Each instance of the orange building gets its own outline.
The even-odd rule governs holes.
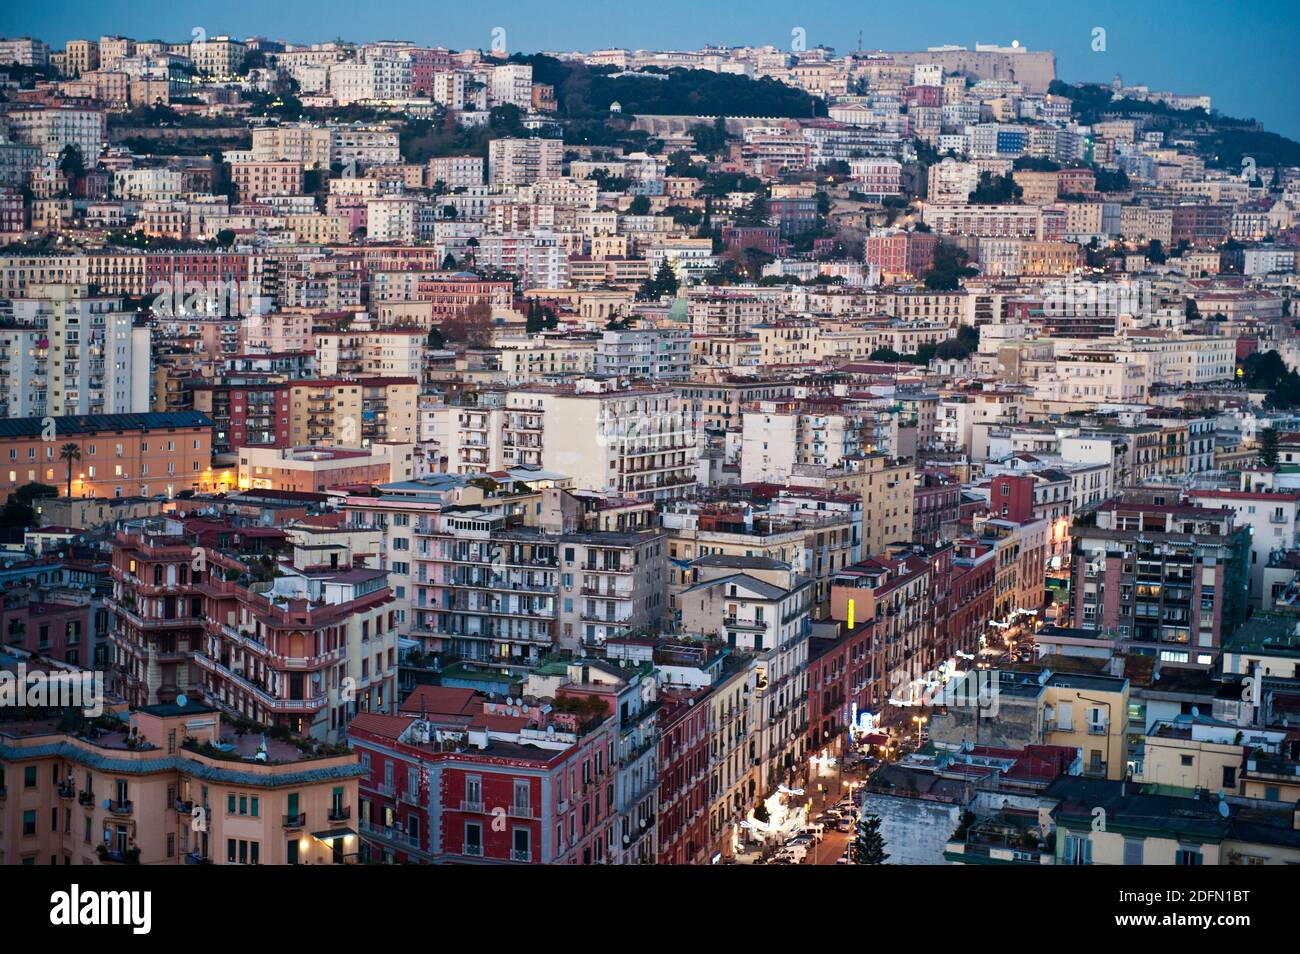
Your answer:
[[[292,741],[262,738],[259,733],[223,734],[219,711],[188,701],[154,706],[131,712],[129,728],[106,718],[92,730],[74,731],[61,726],[59,717],[0,723],[0,864],[171,864],[339,864],[355,862],[359,847],[355,818],[359,776],[364,774],[357,755],[335,746],[305,751]]]
[[[70,480],[72,497],[94,497],[146,496],[212,488],[212,420],[198,411],[23,418],[0,420],[0,496],[28,483],[39,482],[58,487],[61,494],[67,494]],[[76,446],[75,452],[64,453],[68,445]]]

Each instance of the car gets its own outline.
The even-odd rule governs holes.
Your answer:
[[[836,830],[840,832],[851,832],[853,829],[855,824],[853,819],[848,817],[842,817],[836,824]]]
[[[848,865],[853,863],[849,857],[845,856],[841,856],[835,863],[837,865]]]
[[[808,825],[803,829],[803,833],[810,835],[818,842],[823,840],[825,832],[825,825],[813,823]]]
[[[802,863],[808,852],[808,847],[801,843],[796,842],[794,843],[789,843],[777,852],[776,858],[780,858],[784,857],[789,858],[792,863]]]

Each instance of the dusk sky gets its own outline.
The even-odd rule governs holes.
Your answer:
[[[688,49],[707,43],[789,45],[792,28],[804,27],[808,45],[826,44],[841,53],[856,46],[860,29],[864,48],[917,49],[940,44],[1011,43],[1056,51],[1059,75],[1066,80],[1108,81],[1118,71],[1126,81],[1182,93],[1208,93],[1223,113],[1258,119],[1269,129],[1300,139],[1300,98],[1294,57],[1300,46],[1300,5],[1293,0],[1211,0],[1050,4],[1031,2],[976,3],[953,0],[919,0],[898,4],[857,4],[812,0],[787,5],[717,0],[660,0],[654,3],[597,3],[574,0],[512,0],[478,4],[458,2],[298,2],[111,0],[72,0],[56,3],[10,2],[0,14],[0,34],[34,35],[59,48],[67,39],[119,32],[139,38],[184,39],[200,26],[210,34],[257,35],[302,42],[344,38],[356,41],[396,38],[455,48],[489,48],[493,28],[504,27],[510,51],[589,49],[605,47]],[[1105,29],[1106,52],[1093,52],[1093,28]]]

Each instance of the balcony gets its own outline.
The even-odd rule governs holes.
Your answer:
[[[93,792],[86,790],[78,793],[78,802],[81,806],[88,807],[93,806],[94,800]]]
[[[58,787],[58,797],[62,799],[70,799],[74,797],[75,791],[74,786],[70,784],[63,784]]]
[[[112,814],[122,816],[130,816],[133,812],[133,803],[128,800],[112,800],[108,806],[108,811]]]
[[[174,810],[179,814],[184,816],[188,816],[192,815],[193,809],[193,801],[188,799],[184,800],[178,798],[174,801],[173,806]]]
[[[511,860],[515,862],[527,862],[531,861],[531,852],[527,850],[512,849],[511,854]]]
[[[299,813],[295,815],[283,815],[283,827],[287,830],[294,830],[303,828],[305,824],[306,813]]]
[[[508,813],[509,817],[523,819],[535,819],[539,817],[538,810],[532,806],[515,804],[510,806]]]
[[[466,844],[463,848],[462,854],[472,857],[482,857],[483,852],[482,845],[474,845]]]
[[[462,800],[460,804],[460,811],[468,813],[474,813],[479,814],[484,812],[484,803],[480,800]]]
[[[332,805],[329,810],[327,816],[329,821],[334,822],[344,821],[350,819],[351,815],[350,806],[340,805]]]

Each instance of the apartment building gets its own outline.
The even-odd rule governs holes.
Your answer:
[[[503,138],[491,140],[489,145],[488,166],[488,183],[494,186],[525,186],[542,179],[558,178],[561,174],[564,148],[561,140],[537,138],[527,139]]]
[[[788,564],[766,558],[716,555],[694,561],[699,581],[682,594],[682,630],[687,633],[719,637],[729,649],[751,653],[758,669],[752,706],[756,790],[766,795],[801,769],[807,745],[808,643],[812,582],[798,575]]]
[[[9,493],[21,486],[36,481],[57,486],[65,493],[70,478],[72,495],[114,497],[160,493],[211,489],[214,475],[212,469],[212,421],[198,412],[177,412],[8,419],[0,422],[0,493]],[[74,444],[76,451],[64,450]]]
[[[348,864],[357,861],[359,844],[349,822],[358,797],[358,778],[363,774],[356,755],[340,748],[309,752],[288,741],[228,731],[219,711],[194,701],[147,706],[131,712],[127,722],[90,731],[67,729],[56,719],[6,723],[0,731],[0,788],[9,795],[0,806],[1,864],[160,865],[207,864],[238,865]]]
[[[1164,665],[1209,668],[1218,658],[1220,647],[1245,618],[1249,585],[1250,536],[1246,527],[1236,526],[1231,509],[1116,498],[1097,508],[1094,526],[1072,527],[1072,625],[1094,631],[1126,647],[1131,654],[1157,656]]]

